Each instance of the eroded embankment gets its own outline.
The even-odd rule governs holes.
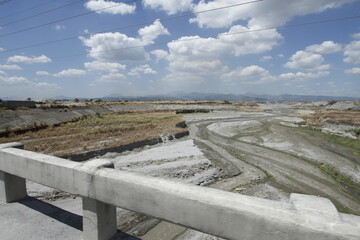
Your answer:
[[[192,105],[184,104],[141,104],[134,102],[136,103],[121,103],[123,104],[110,103],[101,105],[87,106],[76,106],[56,105],[56,107],[32,109],[6,110],[0,110],[0,137],[5,136],[5,137],[12,133],[24,133],[27,131],[34,131],[51,126],[58,125],[62,123],[75,121],[85,116],[93,116],[97,114],[122,113],[143,110],[161,111],[162,110],[172,110],[174,111],[179,110],[200,111],[198,110],[211,111],[217,109],[222,109],[233,108],[233,105],[224,105],[219,103],[211,104],[197,104]]]

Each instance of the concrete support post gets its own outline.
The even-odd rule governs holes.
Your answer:
[[[93,199],[83,197],[83,231],[84,239],[91,240],[108,240],[116,234],[117,230],[116,207]]]
[[[108,240],[114,236],[117,232],[117,224],[116,207],[113,205],[107,204],[100,201],[85,197],[82,198],[83,210],[83,238],[89,240]],[[114,164],[106,160],[97,159],[84,164],[83,169],[94,174],[97,170],[101,168],[114,168]],[[93,181],[90,178],[89,181]]]
[[[0,171],[0,201],[6,202],[7,203],[17,201],[27,196],[26,187],[26,181],[25,179],[2,171]],[[19,143],[10,143],[8,144],[1,144],[0,146],[0,151],[2,150],[1,149],[10,148],[16,148],[23,149],[23,144]]]

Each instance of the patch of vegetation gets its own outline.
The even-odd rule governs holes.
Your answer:
[[[173,240],[175,240],[182,236],[188,229],[189,228],[185,228],[184,230],[175,235],[172,239]]]
[[[337,171],[332,167],[326,164],[319,164],[318,166],[322,172],[330,176],[337,182],[343,186],[356,197],[360,198],[360,190],[359,185],[354,182],[351,178],[342,174]]]
[[[356,212],[345,206],[341,204],[337,201],[333,199],[331,199],[332,203],[334,204],[338,211],[342,213],[355,215],[360,216],[359,212]]]
[[[353,139],[336,135],[332,134],[324,133],[319,130],[314,129],[310,127],[304,127],[302,128],[298,128],[297,130],[301,131],[305,131],[313,135],[319,135],[325,141],[329,142],[343,146],[351,148],[354,155],[356,159],[360,162],[360,141],[357,139]]]
[[[304,157],[280,150],[254,144],[256,146],[262,147],[273,151],[282,153],[302,160],[319,168],[321,172],[331,177],[345,189],[339,191],[348,193],[351,197],[352,196],[354,200],[359,201],[360,197],[360,188],[359,184],[353,181],[352,178],[340,173],[335,169],[329,165],[325,164],[319,164],[311,160]],[[331,200],[340,212],[350,214],[359,215],[359,213],[352,210],[336,201],[332,196],[321,196],[323,197],[331,199]],[[320,134],[326,137],[331,137],[335,136],[338,139],[346,140],[345,141],[349,140],[354,143],[358,140],[341,137],[334,135],[330,135],[322,132],[318,130],[315,130],[309,127],[305,127],[295,130],[302,130],[309,131],[310,134]],[[273,183],[277,184],[276,179],[271,179],[271,175],[264,170],[258,167],[261,171],[262,170]],[[249,185],[238,186],[233,189],[244,187],[244,188],[253,186],[251,184]],[[360,151],[356,152],[353,152],[355,156],[359,159],[360,155]],[[311,194],[316,195],[319,193],[303,192],[298,193],[305,194]],[[290,176],[284,176],[289,179],[293,178]],[[247,162],[242,159],[242,161]]]
[[[69,109],[72,107],[70,106],[59,104],[51,104],[49,105],[41,105],[37,107],[37,108],[45,110],[48,109]]]
[[[358,129],[354,129],[354,132],[358,138],[360,135],[360,128],[356,128]]]

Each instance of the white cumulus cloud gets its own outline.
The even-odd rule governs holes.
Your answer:
[[[260,61],[263,62],[269,61],[273,59],[272,56],[264,56],[262,57],[261,57]]]
[[[307,71],[322,71],[327,70],[331,68],[331,65],[328,64],[324,65],[321,64],[324,62],[324,59],[320,54],[312,53],[304,51],[297,51],[290,59],[290,61],[285,64],[284,67],[291,69],[299,69]]]
[[[15,85],[27,85],[31,83],[27,78],[23,77],[8,77],[5,75],[0,75],[0,85],[10,86]]]
[[[129,71],[128,75],[138,77],[142,76],[140,75],[142,74],[157,74],[157,72],[151,68],[148,64],[143,64],[145,65],[141,65],[133,68]]]
[[[92,62],[85,62],[84,64],[85,68],[86,68],[91,71],[96,71],[107,72],[116,73],[122,70],[125,70],[127,66],[119,63],[109,62],[94,61]]]
[[[360,39],[360,33],[355,33],[350,36],[355,39]],[[1,51],[1,50],[0,49],[0,51]]]
[[[360,75],[360,68],[356,67],[358,68],[354,68],[345,70],[345,73],[351,75]]]
[[[136,9],[136,4],[128,4],[119,2],[100,0],[90,0],[84,4],[86,8],[92,11],[95,11],[98,13],[118,14],[122,15],[134,13]],[[101,11],[96,11],[98,10],[100,10]]]
[[[44,55],[43,55],[36,57],[29,57],[20,55],[16,55],[8,58],[7,61],[9,63],[25,63],[29,64],[36,63],[48,63],[52,61],[50,58]]]
[[[228,68],[222,64],[220,58],[227,55],[240,56],[251,54],[259,54],[271,50],[283,37],[275,30],[260,32],[246,32],[248,28],[238,25],[232,27],[229,31],[219,35],[215,38],[202,38],[198,36],[184,36],[175,41],[168,43],[169,53],[166,60],[169,60],[169,68],[170,74],[163,79],[168,82],[174,82],[178,79],[182,83],[187,82],[196,84],[221,78],[219,77],[228,71]],[[246,33],[237,34],[245,31]]]
[[[20,66],[11,64],[12,65],[8,64],[3,64],[5,65],[0,65],[0,69],[7,70],[21,70],[22,68]]]
[[[162,25],[160,21],[155,21],[152,25],[139,29],[138,33],[145,45],[146,44],[152,44],[157,37],[161,35],[168,35],[170,34],[166,28]]]
[[[169,59],[175,59],[182,56],[190,58],[196,58],[207,59],[216,57],[223,53],[237,56],[260,53],[268,51],[278,44],[278,41],[282,39],[281,35],[274,30],[263,32],[249,32],[241,34],[227,35],[230,34],[237,33],[248,30],[248,28],[239,25],[231,27],[229,31],[222,34],[219,34],[217,38],[201,38],[197,36],[188,36],[182,37],[176,41],[168,43],[170,54]]]
[[[283,0],[267,0],[261,2],[234,7],[223,10],[215,11],[204,14],[198,14],[195,18],[191,18],[190,22],[195,22],[201,27],[207,27],[216,28],[227,27],[239,20],[248,21],[248,26],[252,28],[260,28],[281,26],[296,16],[322,12],[329,9],[337,8],[346,3],[354,2],[357,0],[299,0],[295,1]],[[233,5],[239,4],[239,0],[220,0],[206,1],[202,0],[197,5],[193,7],[193,11],[196,12]]]
[[[94,81],[94,82],[89,85],[91,86],[95,86],[99,84],[116,83],[124,83],[127,79],[125,75],[120,73],[109,73],[111,74],[103,75],[99,78]]]
[[[80,38],[84,45],[90,48],[89,55],[99,61],[106,62],[136,61],[144,61],[149,58],[148,54],[142,46],[153,42],[159,35],[164,34],[168,34],[168,31],[164,28],[160,22],[156,21],[152,25],[139,29],[140,38],[129,37],[126,35],[119,32],[112,32],[96,34],[88,38],[81,37]]]
[[[228,32],[218,36],[222,43],[227,44],[227,48],[233,48],[234,55],[237,56],[248,54],[255,54],[265,52],[270,50],[277,45],[282,38],[282,37],[275,29],[265,31],[257,32],[247,32],[249,29],[240,25],[237,25],[230,28]]]
[[[149,7],[149,8],[162,10],[167,12],[167,14],[174,14],[178,12],[187,11],[185,10],[190,10],[192,6],[192,0],[143,0],[143,4],[145,7]]]
[[[252,66],[243,67],[239,67],[232,71],[224,74],[221,77],[222,81],[225,82],[231,82],[238,81],[246,84],[255,85],[272,82],[277,80],[276,78],[269,73],[269,71],[259,66],[255,65],[250,65]]]
[[[345,59],[344,57],[344,62],[352,64],[360,65],[360,41],[354,41],[349,44],[345,46],[344,53]]]
[[[89,38],[80,38],[85,46],[90,47],[89,54],[92,57],[100,61],[109,62],[132,61],[143,61],[147,59],[147,55],[143,47],[141,47],[143,44],[141,39],[129,37],[127,35],[117,32],[113,33],[110,32],[106,33],[102,33],[93,35]]]
[[[50,73],[46,71],[38,71],[37,70],[36,75],[42,76],[46,76],[50,75]]]
[[[317,44],[309,46],[306,49],[306,51],[311,52],[322,54],[327,54],[334,53],[338,52],[342,50],[342,48],[341,44],[335,43],[332,41],[325,41],[321,44]]]
[[[64,70],[57,73],[52,76],[57,77],[72,77],[81,76],[86,74],[86,71],[85,71],[81,69],[66,69],[68,70]]]
[[[277,77],[281,80],[284,80],[296,82],[306,81],[310,79],[317,79],[326,76],[330,74],[328,71],[321,71],[317,72],[310,72],[306,73],[302,72],[292,73],[285,73],[278,76],[280,77]]]
[[[154,50],[149,53],[153,54],[156,58],[157,63],[159,60],[166,59],[169,54],[167,51],[159,49],[155,50]]]
[[[37,87],[43,88],[54,89],[62,89],[58,84],[54,83],[42,82],[37,82],[39,83],[35,83],[33,84]]]

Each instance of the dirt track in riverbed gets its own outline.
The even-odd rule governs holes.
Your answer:
[[[210,159],[217,159],[221,161],[227,161],[244,173],[240,175],[217,182],[213,187],[241,192],[243,194],[278,200],[286,200],[290,193],[294,192],[321,196],[331,199],[337,206],[339,210],[360,215],[360,197],[356,191],[338,183],[334,178],[325,173],[320,168],[321,164],[325,165],[351,180],[355,187],[360,188],[360,164],[354,155],[351,148],[331,143],[320,134],[300,128],[286,126],[299,119],[286,118],[294,110],[284,109],[276,109],[271,112],[263,113],[214,113],[206,115],[192,115],[186,117],[190,128],[190,135],[203,150]]]

